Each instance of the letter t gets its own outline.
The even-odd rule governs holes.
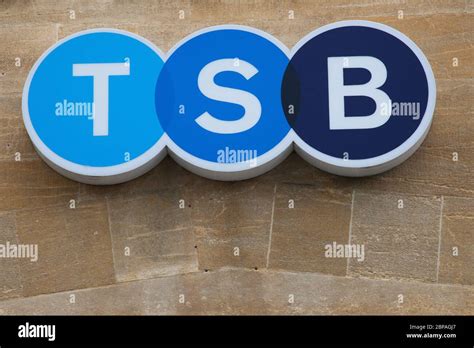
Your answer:
[[[73,76],[93,76],[93,94],[94,102],[93,125],[93,136],[108,136],[108,114],[109,76],[130,75],[130,68],[129,63],[98,63],[96,64],[73,64]]]

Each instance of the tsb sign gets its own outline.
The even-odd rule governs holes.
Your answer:
[[[366,21],[344,21],[319,28],[302,39],[291,51],[271,35],[253,28],[231,25],[212,27],[196,32],[182,40],[165,55],[150,42],[134,34],[112,29],[91,30],[78,33],[61,40],[42,55],[30,72],[23,91],[23,115],[26,128],[38,152],[48,164],[63,175],[85,183],[110,184],[127,181],[144,173],[157,164],[167,152],[184,167],[200,175],[220,180],[241,180],[264,173],[285,159],[293,148],[310,163],[326,171],[340,175],[357,176],[377,174],[400,164],[418,148],[429,130],[435,106],[436,88],[431,67],[420,49],[407,37],[388,26]]]

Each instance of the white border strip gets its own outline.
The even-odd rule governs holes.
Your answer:
[[[179,164],[198,175],[219,180],[242,180],[262,174],[282,162],[290,154],[294,142],[296,152],[313,165],[319,168],[335,174],[349,176],[359,176],[372,175],[388,170],[404,161],[415,152],[426,136],[432,122],[436,99],[436,84],[430,64],[418,46],[404,34],[386,25],[369,21],[357,20],[350,20],[333,23],[314,30],[301,39],[290,51],[283,43],[271,35],[261,30],[241,25],[218,25],[198,30],[179,41],[164,55],[160,49],[143,37],[123,30],[103,28],[80,31],[57,42],[41,55],[29,73],[23,90],[22,105],[24,123],[32,142],[42,158],[57,171],[66,176],[81,182],[100,184],[118,183],[130,180],[153,168],[166,154],[166,148],[170,149],[170,154]],[[427,106],[422,121],[416,130],[404,143],[387,153],[373,158],[360,160],[346,160],[327,155],[313,148],[305,142],[291,129],[281,142],[261,156],[257,157],[257,165],[252,167],[247,163],[219,163],[203,160],[188,153],[175,144],[166,133],[146,152],[133,160],[117,165],[105,167],[93,167],[76,164],[61,157],[48,148],[39,137],[33,127],[29,116],[28,103],[28,94],[31,81],[38,67],[51,51],[71,39],[87,34],[100,32],[121,34],[136,39],[151,48],[164,62],[182,45],[196,36],[213,31],[226,29],[247,31],[265,38],[277,46],[291,59],[300,48],[314,37],[330,30],[349,26],[360,26],[378,29],[398,38],[414,52],[422,65],[426,75],[429,90]]]
[[[83,35],[94,33],[112,33],[119,34],[130,37],[139,41],[147,46],[152,50],[164,61],[164,55],[159,48],[149,41],[135,34],[123,30],[103,28],[81,31],[60,40],[43,53],[40,58],[36,61],[29,73],[24,86],[22,98],[22,107],[24,124],[31,139],[35,147],[43,159],[44,159],[57,170],[57,167],[61,168],[67,173],[61,172],[61,173],[75,180],[82,181],[80,176],[91,177],[106,177],[111,176],[124,175],[124,181],[129,180],[128,176],[141,167],[145,166],[166,151],[166,137],[162,136],[151,148],[141,155],[127,162],[113,166],[97,167],[82,165],[72,162],[63,158],[51,150],[41,139],[34,128],[31,121],[28,105],[28,99],[30,84],[38,68],[45,58],[54,50],[66,42]]]
[[[402,162],[415,152],[427,134],[432,122],[436,99],[436,85],[433,72],[427,59],[418,46],[410,39],[400,32],[386,25],[369,21],[357,20],[351,20],[347,21],[341,21],[324,26],[308,34],[299,41],[292,49],[292,56],[294,56],[299,49],[309,41],[315,37],[330,30],[343,27],[354,26],[368,27],[383,31],[397,38],[408,46],[415,54],[422,65],[428,82],[428,99],[426,109],[421,122],[413,134],[403,143],[396,148],[382,155],[368,159],[351,160],[351,159],[346,160],[328,155],[317,150],[312,147],[303,140],[295,133],[295,144],[299,153],[303,152],[310,156],[302,156],[310,163],[322,169],[338,175],[357,176],[373,175],[388,170]]]

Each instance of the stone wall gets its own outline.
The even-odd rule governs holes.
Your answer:
[[[0,1],[0,243],[39,244],[38,262],[21,259],[0,259],[0,314],[296,314],[474,314],[474,176],[473,57],[474,9],[473,1],[405,1],[401,0],[359,1],[253,1],[249,0],[189,1]],[[235,183],[211,181],[187,172],[168,157],[149,173],[129,183],[107,187],[94,187],[67,180],[48,167],[37,155],[27,135],[21,119],[21,91],[28,72],[40,54],[59,39],[80,30],[101,27],[120,28],[142,35],[165,51],[191,32],[212,25],[233,23],[252,26],[267,31],[290,47],[307,33],[323,25],[346,19],[372,20],[393,26],[414,40],[426,54],[434,70],[438,89],[437,103],[432,129],[420,149],[407,162],[384,174],[366,178],[343,178],[325,173],[308,165],[294,153],[273,171],[254,179]],[[365,244],[365,259],[326,258],[324,246],[333,242]]]

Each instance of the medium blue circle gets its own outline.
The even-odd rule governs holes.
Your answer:
[[[42,142],[51,150],[64,159],[80,165],[99,167],[118,165],[138,157],[154,146],[164,133],[156,117],[154,102],[154,88],[164,62],[151,47],[135,38],[121,33],[104,31],[85,33],[67,40],[55,47],[41,62],[32,78],[28,94],[28,110],[32,125]],[[108,136],[93,136],[93,122],[89,113],[93,100],[93,76],[73,76],[73,64],[86,64],[90,63],[120,63],[129,64],[130,72],[129,76],[109,76],[109,93]],[[61,115],[61,108],[60,104],[74,107],[74,115]],[[91,103],[79,106],[75,103]]]
[[[288,133],[290,129],[281,106],[281,85],[284,73],[288,63],[288,57],[278,46],[266,38],[246,30],[230,29],[225,28],[202,33],[188,40],[174,51],[166,62],[156,87],[156,108],[160,122],[171,139],[183,150],[199,159],[219,163],[217,152],[226,148],[237,150],[255,150],[258,157],[265,154],[281,142]],[[217,85],[246,91],[257,97],[261,104],[262,112],[258,123],[247,131],[231,134],[217,134],[203,128],[194,120],[206,111],[220,120],[239,120],[245,111],[241,105],[209,99],[200,90],[197,83],[199,74],[206,65],[219,59],[237,59],[252,64],[259,72],[248,80],[237,72],[225,71],[216,75],[214,81]]]
[[[295,105],[295,114],[286,113],[288,121],[301,139],[313,148],[332,157],[343,158],[345,152],[349,153],[349,159],[369,159],[389,152],[405,142],[418,128],[423,118],[428,103],[428,80],[422,65],[415,53],[400,39],[382,30],[363,26],[346,26],[329,30],[312,38],[301,47],[290,60],[282,87],[282,106],[287,111],[289,105]],[[393,116],[382,126],[371,129],[358,129],[330,130],[329,125],[329,115],[328,76],[327,61],[328,57],[350,57],[353,56],[369,56],[377,58],[385,64],[387,71],[387,81],[379,88],[389,96],[393,103],[411,102],[420,104],[420,116],[418,120],[405,116]],[[355,116],[370,115],[376,109],[373,99],[362,97],[345,97],[346,115]],[[372,77],[366,69],[344,69],[344,85],[364,84]]]

